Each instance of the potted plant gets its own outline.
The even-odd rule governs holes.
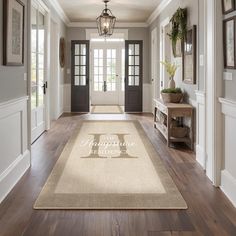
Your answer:
[[[168,84],[168,88],[173,89],[175,88],[175,84],[174,77],[178,68],[178,65],[174,63],[172,63],[166,60],[166,61],[160,63],[163,64],[165,66],[166,70],[169,75],[169,79],[170,79]]]
[[[176,57],[176,49],[177,41],[179,40],[183,41],[187,33],[187,9],[185,8],[178,8],[178,9],[172,17],[170,21],[172,25],[172,28],[170,34],[167,35],[169,36],[172,43],[172,48],[174,57]]]
[[[161,92],[162,98],[165,103],[179,103],[181,102],[183,98],[183,94],[181,89],[179,88],[166,88],[168,89],[163,89]]]

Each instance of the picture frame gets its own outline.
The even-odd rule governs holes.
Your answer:
[[[183,43],[183,55],[182,59],[183,73],[183,82],[189,84],[196,84],[197,61],[197,26],[195,25],[193,25],[187,32],[186,36]]]
[[[236,31],[236,17],[232,17],[223,21],[223,40],[224,58],[224,68],[227,69],[236,69],[236,41],[235,37]]]
[[[235,0],[222,0],[222,8],[223,14],[227,14],[233,12],[235,9]]]
[[[24,39],[25,17],[25,7],[24,3],[19,0],[7,0],[3,1],[3,50],[3,65],[10,66],[23,66],[24,64]]]

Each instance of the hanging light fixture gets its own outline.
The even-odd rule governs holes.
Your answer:
[[[107,8],[107,3],[111,0],[103,0],[103,1],[105,4],[105,8],[102,12],[100,16],[96,19],[98,30],[100,36],[108,37],[112,35],[114,30],[116,19],[115,15],[114,17],[110,9]]]

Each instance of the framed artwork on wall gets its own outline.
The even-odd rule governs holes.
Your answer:
[[[25,10],[25,5],[19,0],[6,0],[4,1],[3,2],[3,49],[4,47],[3,63],[4,65],[13,66],[23,66],[24,64],[24,32]]]
[[[234,11],[235,9],[235,0],[222,0],[222,6],[223,14],[227,14]]]
[[[225,69],[236,69],[236,42],[235,38],[236,28],[236,17],[232,17],[234,18],[231,18],[224,20],[223,25],[223,38],[224,46],[224,65]]]
[[[195,25],[190,29],[188,30],[186,36],[184,40],[183,47],[183,58],[182,56],[183,64],[182,62],[183,68],[183,82],[185,83],[192,84],[196,84],[196,73],[197,53],[196,51],[197,47],[197,26]]]

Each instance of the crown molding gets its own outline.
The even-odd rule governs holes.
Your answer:
[[[57,0],[50,0],[50,3],[55,10],[58,14],[59,16],[66,25],[70,23],[70,21],[66,14],[65,13],[61,6],[58,2]]]
[[[127,28],[131,27],[133,28],[148,27],[149,25],[145,22],[138,22],[140,23],[132,22],[118,22],[114,25],[118,28],[122,28],[126,27]],[[69,27],[85,27],[92,28],[97,27],[97,24],[94,22],[70,22],[66,25]]]
[[[150,16],[147,21],[147,24],[150,25],[160,14],[173,0],[162,0],[161,2]]]
[[[160,4],[158,6],[150,16],[146,22],[118,22],[116,23],[116,27],[131,27],[135,28],[142,27],[149,27],[150,25],[160,14],[173,0],[162,0]],[[69,27],[95,27],[97,26],[95,22],[71,22],[69,18],[68,18],[60,4],[59,5],[58,0],[50,0],[50,2],[52,6],[58,14],[59,16],[65,24]]]

